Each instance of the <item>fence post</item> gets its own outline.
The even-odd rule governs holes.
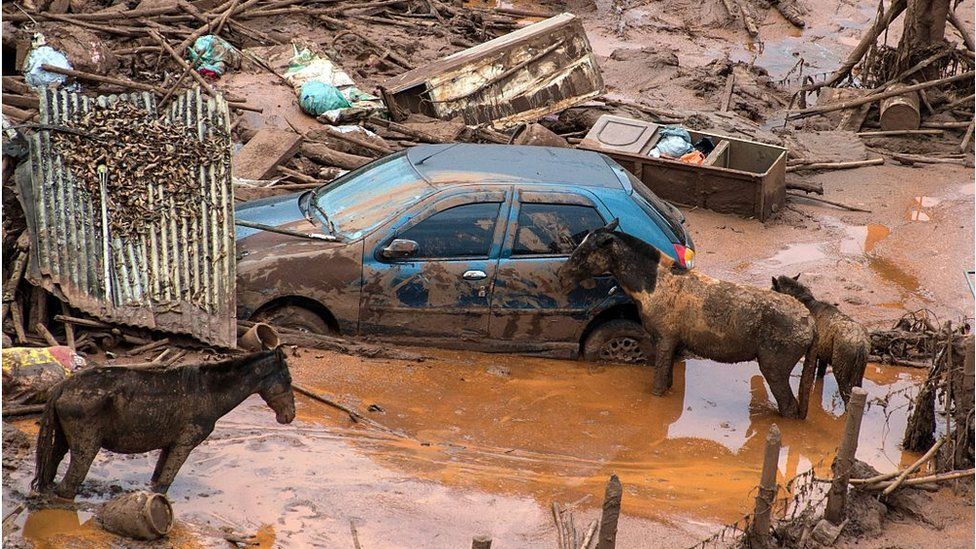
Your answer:
[[[602,517],[599,530],[597,549],[614,549],[616,540],[617,524],[620,512],[622,493],[622,486],[616,474],[611,474],[606,487],[603,508]]]
[[[474,537],[472,541],[472,549],[490,549],[492,544],[492,540],[489,536],[485,535],[480,535]]]
[[[845,516],[849,482],[851,470],[854,464],[860,429],[867,393],[862,388],[853,387],[847,408],[847,416],[843,436],[840,447],[831,467],[833,478],[828,496],[824,518],[834,525],[840,525]]]
[[[767,436],[761,477],[755,504],[754,517],[751,533],[756,536],[765,537],[769,535],[771,524],[771,509],[777,493],[776,475],[778,468],[779,456],[781,445],[781,433],[777,425],[773,424],[770,428]]]

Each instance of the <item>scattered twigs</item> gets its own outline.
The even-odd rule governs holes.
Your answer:
[[[890,89],[845,101],[816,106],[791,112],[787,115],[787,119],[797,119],[819,114],[856,107],[891,97],[963,80],[972,80],[976,74],[973,70],[940,79],[923,82],[919,84]]]
[[[849,205],[839,202],[809,195],[792,192],[786,192],[787,195],[814,201],[820,202],[846,210],[856,212],[871,213],[871,210]]]
[[[976,473],[976,469],[971,469],[955,471],[908,479],[903,481],[901,486],[910,487],[920,487],[931,483],[957,479],[972,476]],[[880,490],[887,490],[894,482],[882,482],[877,484],[860,487],[860,489],[869,491]]]
[[[946,441],[948,437],[942,437],[920,458],[911,465],[905,469],[883,490],[882,495],[884,497],[888,496],[904,482],[910,474],[914,472],[926,462],[931,459]]]

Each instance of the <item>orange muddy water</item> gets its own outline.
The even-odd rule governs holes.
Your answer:
[[[262,546],[351,546],[351,520],[364,547],[455,547],[470,543],[471,536],[487,532],[501,548],[552,542],[550,502],[573,505],[581,522],[596,518],[607,475],[617,472],[625,488],[620,539],[628,547],[647,546],[647,539],[667,540],[666,546],[688,545],[749,511],[767,429],[775,422],[783,432],[779,484],[816,464],[828,464],[839,440],[844,410],[831,375],[818,383],[807,421],[781,419],[754,363],[725,365],[692,358],[676,364],[674,387],[666,397],[652,397],[647,368],[499,355],[424,350],[432,359],[419,363],[365,359],[303,349],[291,362],[295,382],[359,411],[376,424],[352,423],[345,413],[298,395],[298,419],[283,427],[256,396],[221,420],[211,438],[195,450],[169,492],[181,530],[179,547],[219,537],[223,527],[239,535],[256,535]],[[897,448],[905,422],[907,400],[921,376],[915,370],[869,365],[864,385],[870,394],[857,456],[885,472],[914,459]],[[103,545],[89,514],[49,510],[23,514],[18,520],[24,538],[40,547],[60,546],[66,538],[83,548]],[[93,467],[80,500],[100,503],[114,491],[143,488],[148,481],[157,454],[122,456],[102,452]],[[17,472],[25,489],[31,466]]]

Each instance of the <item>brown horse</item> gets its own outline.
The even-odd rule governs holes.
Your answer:
[[[786,417],[806,417],[808,392],[813,380],[813,362],[808,355],[804,365],[799,405],[790,389],[789,377],[796,364],[808,352],[815,335],[814,323],[809,312],[795,299],[764,289],[722,281],[680,267],[654,247],[628,234],[614,232],[618,220],[613,220],[605,227],[593,231],[583,240],[559,271],[560,278],[566,287],[608,272],[614,276],[620,288],[637,305],[643,326],[655,342],[656,352],[652,393],[661,396],[670,385],[673,358],[677,349],[683,348],[698,356],[727,363],[756,360],[776,400],[780,414]]]
[[[843,402],[848,403],[852,387],[861,385],[871,347],[870,338],[866,329],[841,311],[834,305],[816,299],[807,287],[798,281],[799,274],[795,277],[781,276],[772,278],[772,290],[794,297],[806,306],[815,319],[817,330],[813,353],[817,366],[817,377],[825,376],[827,366],[831,365]]]
[[[162,449],[151,480],[153,491],[165,493],[192,450],[210,435],[218,419],[231,411],[252,394],[258,393],[274,412],[279,423],[290,423],[296,414],[290,374],[282,350],[275,349],[218,362],[157,370],[143,370],[120,367],[93,368],[74,375],[53,388],[41,420],[36,452],[36,472],[31,486],[42,493],[52,489],[58,466],[70,449],[71,455],[68,470],[54,492],[61,497],[73,500],[99,449],[104,448],[117,453],[132,454]]]

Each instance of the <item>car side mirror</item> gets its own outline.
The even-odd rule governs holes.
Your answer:
[[[382,257],[389,259],[398,259],[411,257],[417,253],[419,249],[418,243],[412,240],[398,238],[391,241],[390,244],[381,250]]]

